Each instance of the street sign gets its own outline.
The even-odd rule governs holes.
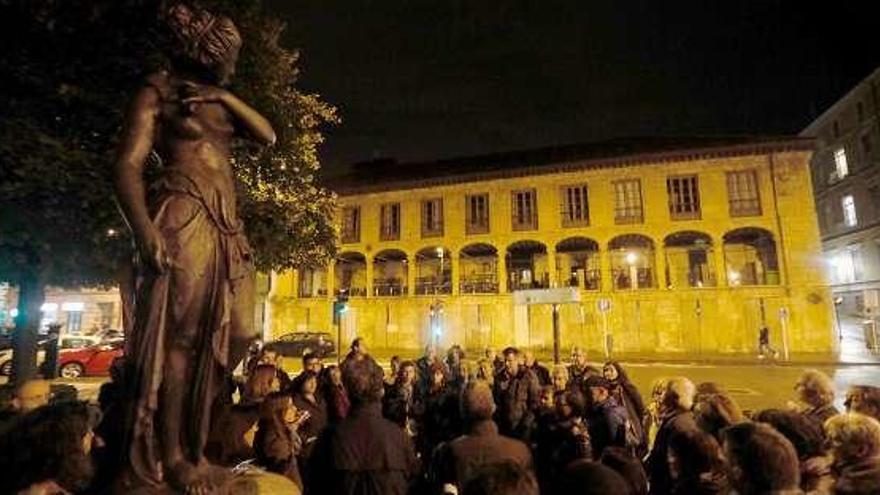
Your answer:
[[[516,291],[513,293],[514,303],[518,305],[551,304],[564,304],[581,302],[580,293],[579,288],[573,287],[563,287],[565,288],[532,289]]]

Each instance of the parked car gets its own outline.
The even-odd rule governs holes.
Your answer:
[[[59,375],[63,378],[75,378],[83,376],[107,375],[114,359],[123,355],[122,341],[113,343],[103,343],[79,349],[69,350],[59,353]]]
[[[265,344],[264,348],[278,352],[281,356],[302,356],[307,353],[312,352],[322,357],[330,355],[336,350],[330,334],[325,332],[294,332],[284,334],[277,339]]]
[[[80,349],[99,344],[101,341],[100,337],[81,335],[63,335],[58,340],[59,357],[71,350]],[[10,376],[12,371],[12,363],[13,349],[11,348],[0,351],[0,375],[5,376]],[[41,365],[45,359],[45,347],[50,340],[40,340],[37,345],[37,368]]]

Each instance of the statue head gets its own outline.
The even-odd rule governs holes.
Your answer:
[[[176,63],[199,72],[218,84],[226,84],[234,73],[237,60],[242,43],[241,36],[232,20],[224,16],[218,16],[201,8],[189,6],[182,3],[174,3],[164,13],[165,20],[170,32],[172,44],[172,55]]]

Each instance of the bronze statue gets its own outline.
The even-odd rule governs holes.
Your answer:
[[[164,12],[174,46],[170,70],[150,75],[135,96],[125,124],[115,168],[115,188],[118,202],[136,242],[139,254],[138,278],[132,334],[127,336],[126,353],[128,363],[124,380],[127,413],[123,472],[117,491],[158,491],[166,488],[196,494],[211,493],[217,488],[216,473],[203,457],[212,406],[227,373],[241,361],[255,335],[252,321],[254,271],[250,248],[237,215],[233,172],[230,161],[230,142],[238,132],[269,146],[277,139],[269,121],[224,88],[233,74],[242,40],[232,20],[177,3]],[[147,191],[144,178],[145,165],[152,151],[161,159],[162,173]]]

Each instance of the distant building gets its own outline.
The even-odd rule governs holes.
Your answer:
[[[811,123],[800,135],[816,139],[816,149],[811,162],[812,173],[823,248],[828,266],[834,294],[844,299],[844,309],[850,312],[876,316],[880,302],[880,185],[880,68],[878,68]]]
[[[552,346],[551,306],[516,306],[512,292],[528,288],[577,287],[583,302],[561,307],[560,321],[563,349],[581,345],[600,354],[606,323],[616,353],[703,353],[756,351],[759,327],[769,325],[773,347],[782,348],[784,331],[793,352],[830,352],[833,340],[831,300],[824,272],[809,166],[813,140],[786,136],[778,139],[726,138],[615,140],[607,142],[410,164],[380,163],[363,165],[328,185],[340,195],[340,254],[329,266],[274,275],[266,315],[273,335],[299,330],[335,331],[330,310],[336,293],[349,295],[348,309],[340,319],[345,342],[356,335],[367,338],[370,348],[416,349],[436,339],[443,347],[457,343],[473,350],[511,345],[548,349]]]
[[[42,316],[40,332],[46,332],[51,324],[61,325],[61,331],[65,333],[92,333],[99,330],[113,329],[122,330],[122,306],[118,288],[84,288],[76,290],[71,290],[49,287],[45,289],[45,301],[41,308]],[[9,330],[14,326],[14,318],[17,314],[18,290],[6,284],[0,284],[0,327]]]

